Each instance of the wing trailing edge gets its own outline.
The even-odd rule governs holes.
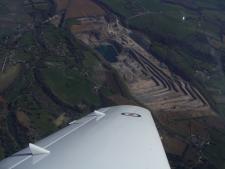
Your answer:
[[[125,106],[117,106],[99,109],[82,118],[70,123],[70,125],[47,137],[33,144],[29,144],[28,147],[1,161],[0,162],[0,169],[75,169],[128,169],[170,169],[170,167],[159,135],[153,119],[150,112],[146,109],[140,107],[124,105]]]

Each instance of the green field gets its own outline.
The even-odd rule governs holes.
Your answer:
[[[19,64],[17,65],[15,65],[8,67],[6,71],[2,72],[0,72],[0,92],[1,92],[8,87],[10,86],[8,85],[11,85],[18,75],[19,75],[20,71],[21,68]]]
[[[89,80],[85,78],[76,70],[64,70],[63,67],[57,66],[48,66],[48,68],[44,69],[43,72],[44,78],[47,84],[56,96],[60,98],[65,102],[71,105],[75,105],[79,103],[82,103],[82,101],[86,102],[89,104],[98,105],[99,103],[99,98],[97,94],[94,94],[93,84]]]
[[[67,122],[81,117],[104,104],[104,98],[113,94],[119,94],[117,87],[110,84],[105,77],[110,71],[105,69],[101,62],[100,62],[96,53],[73,37],[68,30],[54,27],[52,24],[45,24],[38,33],[32,30],[24,32],[16,41],[16,46],[12,50],[11,45],[2,45],[5,43],[4,39],[0,39],[0,62],[2,67],[6,55],[9,58],[6,63],[6,69],[0,73],[0,90],[4,103],[0,103],[0,158],[8,156],[26,146],[28,142],[34,142],[46,136],[69,123]],[[23,112],[26,116],[29,122],[25,128],[18,119],[17,112]],[[58,124],[54,122],[63,114],[64,120]],[[14,35],[8,38],[14,39]],[[100,72],[102,76],[98,76]]]
[[[204,152],[207,158],[208,158],[212,161],[214,161],[214,164],[219,168],[224,168],[225,166],[225,165],[224,161],[221,161],[221,157],[222,158],[224,159],[225,155],[224,147],[222,145],[224,144],[225,140],[225,133],[223,133],[220,131],[212,130],[211,133],[213,140],[212,139],[212,144],[206,147],[205,152]]]
[[[89,49],[85,49],[81,44],[75,41],[68,43],[68,39],[64,39],[61,37],[67,36],[67,33],[58,30],[53,28],[54,27],[49,27],[45,33],[46,43],[51,50],[57,50],[56,55],[50,55],[44,58],[45,62],[45,66],[41,71],[44,80],[46,84],[54,94],[64,102],[73,106],[78,104],[85,103],[97,106],[101,103],[98,95],[94,90],[94,78],[96,75],[94,70],[96,66],[98,66],[99,62],[94,54]],[[71,43],[76,45],[71,49]],[[67,44],[67,46],[63,45],[61,44]]]

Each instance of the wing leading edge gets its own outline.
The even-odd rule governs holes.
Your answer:
[[[79,120],[74,121],[67,127],[34,144],[50,152],[36,155],[31,153],[29,147],[7,158],[0,162],[0,169],[80,169],[160,169],[170,169],[167,158],[154,122],[150,112],[146,109],[135,106],[114,106],[116,107],[103,108],[98,110]]]

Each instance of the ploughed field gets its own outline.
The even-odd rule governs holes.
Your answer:
[[[57,10],[60,11],[66,11],[65,17],[68,18],[75,18],[89,16],[100,16],[105,14],[104,10],[102,9],[90,0],[82,0],[84,1],[77,0],[79,1],[73,0],[54,0],[57,6]]]

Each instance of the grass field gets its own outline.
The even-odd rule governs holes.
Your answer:
[[[50,27],[45,33],[46,43],[51,51],[53,50],[56,52],[55,55],[50,55],[45,58],[45,66],[41,70],[42,75],[44,80],[46,84],[51,90],[54,94],[64,102],[72,106],[83,103],[83,102],[92,105],[98,106],[100,102],[98,94],[94,90],[95,85],[93,77],[95,77],[95,71],[93,71],[99,62],[94,55],[90,50],[83,47],[75,41],[71,42],[67,39],[62,39],[62,37],[67,36],[67,33],[58,30]],[[75,43],[76,47],[71,48],[71,43]]]
[[[78,103],[86,102],[89,104],[99,105],[99,100],[98,96],[94,93],[93,85],[89,80],[84,78],[77,70],[66,70],[59,66],[47,66],[49,67],[43,70],[43,74],[45,78],[46,83],[51,89],[55,95],[65,102],[71,105],[80,104]]]
[[[7,13],[9,10],[6,4],[8,3],[4,0],[2,0],[0,3],[0,14],[7,14]]]
[[[214,162],[214,165],[219,168],[225,168],[225,164],[224,162],[225,156],[224,145],[223,147],[225,140],[225,133],[217,130],[212,130],[210,131],[212,139],[212,144],[208,145],[204,151],[204,153],[209,160]],[[222,158],[223,160],[220,159]]]
[[[9,84],[10,86],[19,74],[20,70],[20,68],[21,68],[19,64],[16,65],[8,67],[6,71],[4,72],[0,72],[0,92],[1,92],[8,87],[9,87]]]

